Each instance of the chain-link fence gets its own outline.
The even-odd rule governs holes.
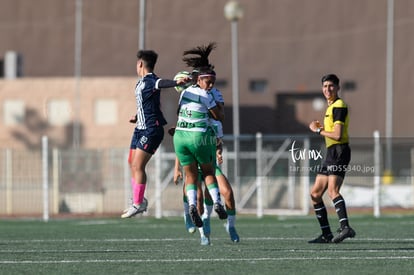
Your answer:
[[[0,149],[0,216],[41,216],[47,210],[47,215],[76,214],[119,215],[130,201],[130,173],[127,161],[129,149],[123,148],[103,149],[61,150],[47,147],[37,151]],[[264,214],[307,214],[310,206],[309,190],[325,152],[323,140],[317,136],[264,136],[259,135],[245,135],[240,137],[240,153],[234,154],[232,137],[225,138],[223,171],[233,186],[238,213],[254,213],[260,216]],[[349,207],[362,207],[373,208],[377,199],[379,208],[388,206],[406,208],[414,208],[413,158],[414,139],[392,139],[392,174],[384,170],[386,139],[377,139],[377,147],[374,138],[351,139],[352,157],[350,166],[340,169],[347,169],[343,193]],[[161,146],[147,166],[148,181],[146,196],[149,201],[149,210],[146,214],[158,217],[172,215],[182,215],[182,185],[176,186],[172,181],[175,155],[171,147]],[[237,155],[240,164],[239,175],[234,174],[234,159]]]

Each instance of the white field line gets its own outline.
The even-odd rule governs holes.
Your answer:
[[[0,244],[15,243],[50,243],[57,242],[55,243],[63,242],[61,243],[70,242],[165,242],[188,241],[194,241],[194,238],[133,238],[135,239],[127,238],[121,239],[30,239],[14,240],[0,239]],[[362,238],[356,237],[355,239],[351,239],[348,241],[359,242],[368,242],[372,241],[377,242],[414,242],[414,238]],[[310,238],[296,238],[288,237],[290,238],[280,237],[246,237],[241,239],[244,241],[304,241],[308,241]],[[213,238],[213,240],[227,240],[227,238]],[[334,244],[326,244],[329,246]],[[344,241],[347,242],[348,240]]]
[[[7,254],[11,253],[16,254],[27,254],[32,253],[36,254],[57,253],[61,254],[64,253],[93,253],[93,252],[102,254],[103,253],[123,253],[133,251],[134,253],[139,252],[148,252],[148,249],[135,249],[131,250],[125,249],[37,249],[33,250],[27,249],[22,249],[16,250],[11,249],[7,250],[0,250],[0,254]],[[303,252],[316,253],[326,252],[332,254],[349,253],[351,252],[355,254],[368,253],[385,253],[383,252],[398,254],[406,254],[406,253],[414,255],[413,249],[390,249],[386,248],[370,249],[358,249],[334,250],[328,249],[324,251],[314,249],[292,248],[287,249],[278,249],[278,252],[295,253]],[[158,249],[151,249],[151,253],[152,252],[160,251],[161,252],[166,250]],[[169,251],[174,251],[174,249],[169,248]],[[182,250],[181,248],[176,250]],[[237,244],[234,245],[237,246]]]
[[[288,260],[295,261],[304,261],[327,260],[353,260],[351,261],[360,260],[410,260],[414,259],[414,256],[381,256],[377,257],[373,256],[366,257],[277,257],[255,258],[231,258],[225,259],[221,258],[199,259],[130,259],[126,260],[120,259],[121,260],[105,259],[75,260],[29,260],[18,261],[14,260],[0,260],[0,264],[62,264],[69,263],[67,264],[80,263],[148,263],[155,262],[159,263],[161,262],[165,263],[194,262],[237,262],[268,261],[284,261]]]
[[[391,249],[387,248],[367,249],[352,249],[340,250],[341,244],[326,244],[329,253],[334,254],[333,256],[313,257],[315,256],[305,256],[301,257],[293,256],[257,258],[231,258],[225,259],[221,258],[213,259],[123,259],[116,260],[112,259],[103,259],[47,260],[0,260],[0,264],[46,264],[69,263],[138,263],[161,262],[188,262],[192,261],[201,262],[222,261],[220,262],[267,261],[294,260],[298,261],[303,260],[398,260],[410,260],[414,259],[414,255],[409,255],[414,253],[413,249],[407,248]],[[182,241],[194,241],[193,239],[183,238],[153,238],[151,239],[63,239],[41,240],[0,240],[0,244],[6,245],[0,248],[8,248],[6,244],[51,243],[80,242],[104,242],[108,243],[117,242],[162,242],[169,241],[173,242]],[[16,249],[0,249],[0,254],[19,253],[89,253],[93,252],[106,253],[112,253],[127,252],[123,249],[58,249],[37,249],[33,250],[27,249]],[[276,241],[305,241],[308,239],[300,238],[251,237],[253,238],[243,238],[242,242],[251,241],[261,241],[265,240]],[[368,241],[387,242],[393,241],[405,243],[409,243],[414,241],[411,237],[407,239],[371,238],[357,239],[363,243]],[[318,253],[322,251],[316,249],[312,249],[313,246],[320,247],[319,245],[306,244],[308,248],[290,248],[284,249],[286,253],[308,252],[314,252]],[[374,253],[393,253],[395,256],[361,256],[360,254],[365,253],[376,254]],[[345,256],[338,256],[338,254],[352,252],[358,256],[347,257]],[[408,252],[409,256],[405,255],[398,256],[394,254],[407,254]]]

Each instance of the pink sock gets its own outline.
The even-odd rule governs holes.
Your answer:
[[[140,184],[136,183],[134,179],[131,179],[131,182],[133,194],[133,203],[137,205],[142,203],[144,196],[146,185],[147,184]]]
[[[139,187],[139,202],[141,203],[143,202],[146,186],[146,184],[137,184]]]

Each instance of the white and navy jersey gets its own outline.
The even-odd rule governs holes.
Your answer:
[[[177,125],[176,130],[190,131],[195,132],[206,132],[209,127],[210,127],[209,110],[215,107],[216,105],[215,101],[211,94],[197,86],[198,85],[193,85],[182,92],[180,97],[179,104],[179,111]]]
[[[137,119],[136,128],[142,130],[147,129],[152,127],[161,126],[167,124],[160,107],[160,89],[158,88],[158,84],[160,80],[154,73],[149,73],[137,82],[135,89],[135,93],[137,109]]]
[[[214,119],[215,118],[210,118],[210,122],[215,133],[218,138],[222,138],[224,136],[222,122]],[[208,92],[213,96],[213,97],[216,103],[217,102],[224,104],[224,99],[220,91],[214,87]]]

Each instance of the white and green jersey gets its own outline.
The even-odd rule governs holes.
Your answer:
[[[182,92],[180,97],[179,104],[179,111],[177,124],[176,129],[177,130],[196,132],[206,132],[210,125],[209,110],[215,107],[216,103],[212,95],[203,89],[202,89],[196,85],[193,85]]]
[[[224,100],[222,95],[220,91],[217,88],[213,87],[209,92],[213,97],[216,103],[217,102],[222,103],[224,104]]]
[[[224,136],[222,123],[219,121],[212,118],[210,118],[210,122],[216,135],[218,138],[222,138]],[[222,95],[220,91],[214,87],[208,92],[212,95],[215,102],[223,103],[224,105],[224,100]]]

